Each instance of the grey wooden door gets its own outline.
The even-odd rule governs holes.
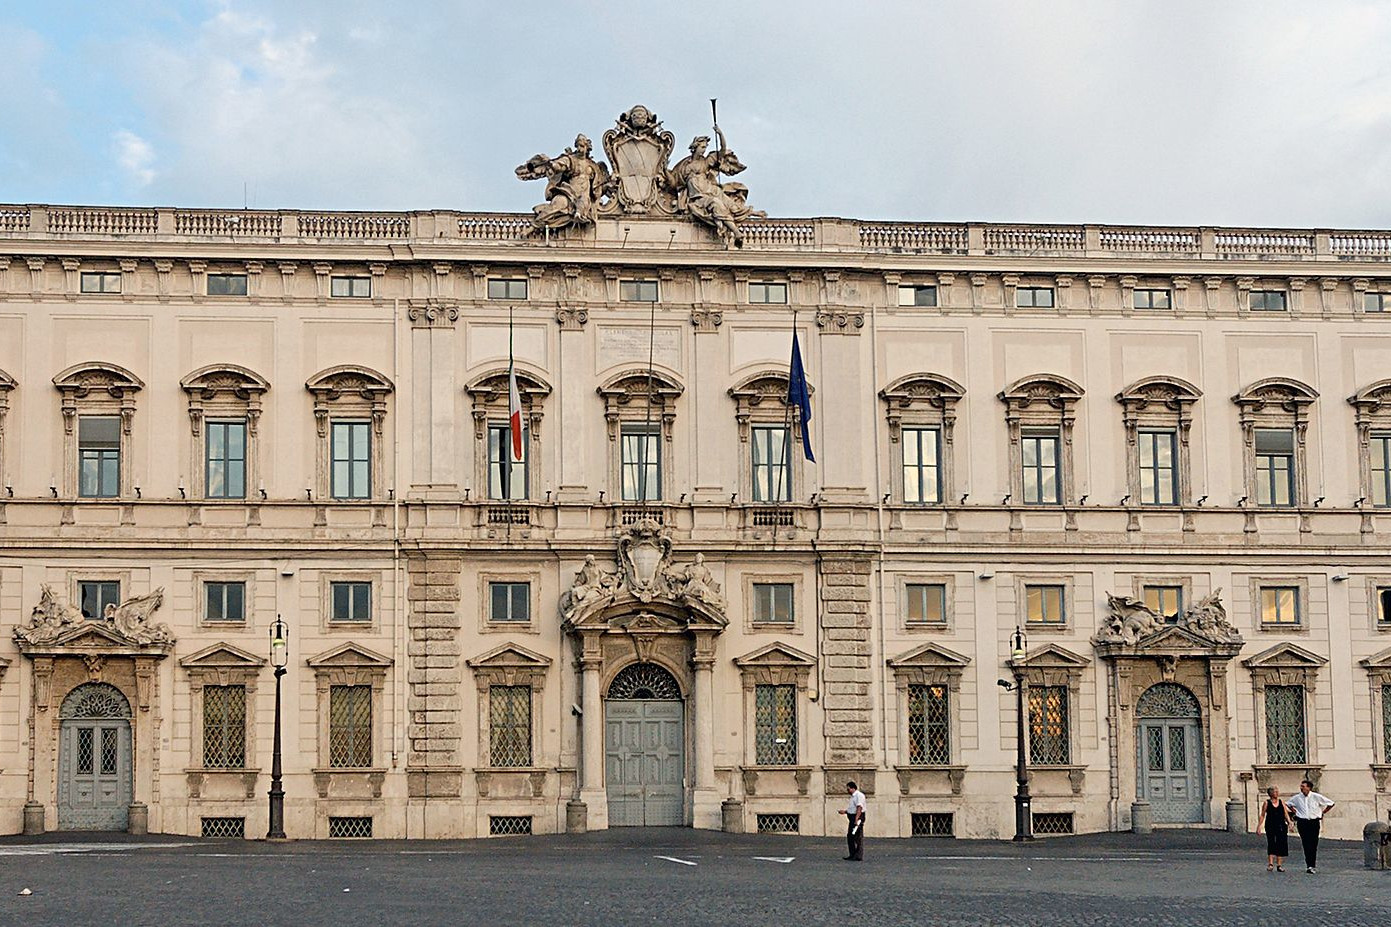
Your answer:
[[[131,799],[131,736],[129,722],[123,719],[74,719],[62,721],[60,732],[60,768],[58,814],[59,828],[67,830],[127,830]]]
[[[1189,719],[1147,719],[1140,722],[1141,795],[1151,804],[1154,821],[1169,823],[1196,823],[1204,820],[1205,803],[1201,735],[1199,722]]]
[[[680,826],[684,824],[684,703],[679,700],[608,699],[606,703],[606,781],[610,826]]]

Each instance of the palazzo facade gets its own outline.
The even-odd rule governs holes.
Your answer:
[[[1023,675],[1034,824],[1043,833],[1121,830],[1140,822],[1252,826],[1261,787],[1309,778],[1339,803],[1326,831],[1348,839],[1391,806],[1391,232],[900,223],[742,218],[735,233],[661,211],[597,214],[585,226],[535,229],[532,216],[449,212],[373,213],[16,206],[0,213],[0,833],[101,829],[258,837],[266,833],[275,687],[267,631],[278,614],[291,626],[283,692],[286,829],[291,837],[446,838],[668,824],[745,831],[836,832],[847,778],[867,792],[876,836],[1012,834],[1017,695],[996,683]],[[812,395],[809,424],[787,402],[790,342],[796,327]],[[508,347],[523,407],[523,460],[508,455]]]

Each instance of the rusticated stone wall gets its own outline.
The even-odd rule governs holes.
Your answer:
[[[407,680],[408,684],[409,790],[412,797],[458,796],[461,790],[462,771],[459,754],[462,731],[462,680],[460,632],[460,559],[454,556],[416,555],[407,560],[408,581],[409,631]]]
[[[870,690],[872,682],[870,605],[871,595],[871,560],[868,556],[834,555],[820,561],[825,691],[823,701],[825,713],[826,761],[828,765],[873,764],[873,725]]]

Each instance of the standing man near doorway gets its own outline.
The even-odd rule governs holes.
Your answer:
[[[1311,780],[1305,779],[1300,782],[1299,792],[1290,798],[1289,803],[1295,812],[1296,824],[1306,862],[1306,872],[1312,874],[1316,872],[1316,860],[1321,820],[1325,813],[1334,807],[1334,802],[1313,790]]]
[[[844,860],[863,861],[864,824],[866,813],[866,801],[864,793],[860,791],[853,780],[845,784],[849,800],[847,809],[837,812],[847,816],[847,838],[849,854]]]

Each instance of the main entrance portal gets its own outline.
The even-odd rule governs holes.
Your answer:
[[[636,663],[619,672],[611,684],[605,704],[605,752],[609,826],[680,826],[685,824],[684,801],[685,756],[684,705],[677,682],[670,672],[655,663]]]
[[[117,688],[104,683],[88,683],[77,687],[65,698],[61,710],[58,815],[59,829],[124,831],[128,828],[132,789],[131,735],[129,703]]]
[[[1188,689],[1173,683],[1160,683],[1149,688],[1140,698],[1137,705],[1140,797],[1151,804],[1154,821],[1168,823],[1197,823],[1203,821],[1205,808],[1203,747],[1199,703]]]

